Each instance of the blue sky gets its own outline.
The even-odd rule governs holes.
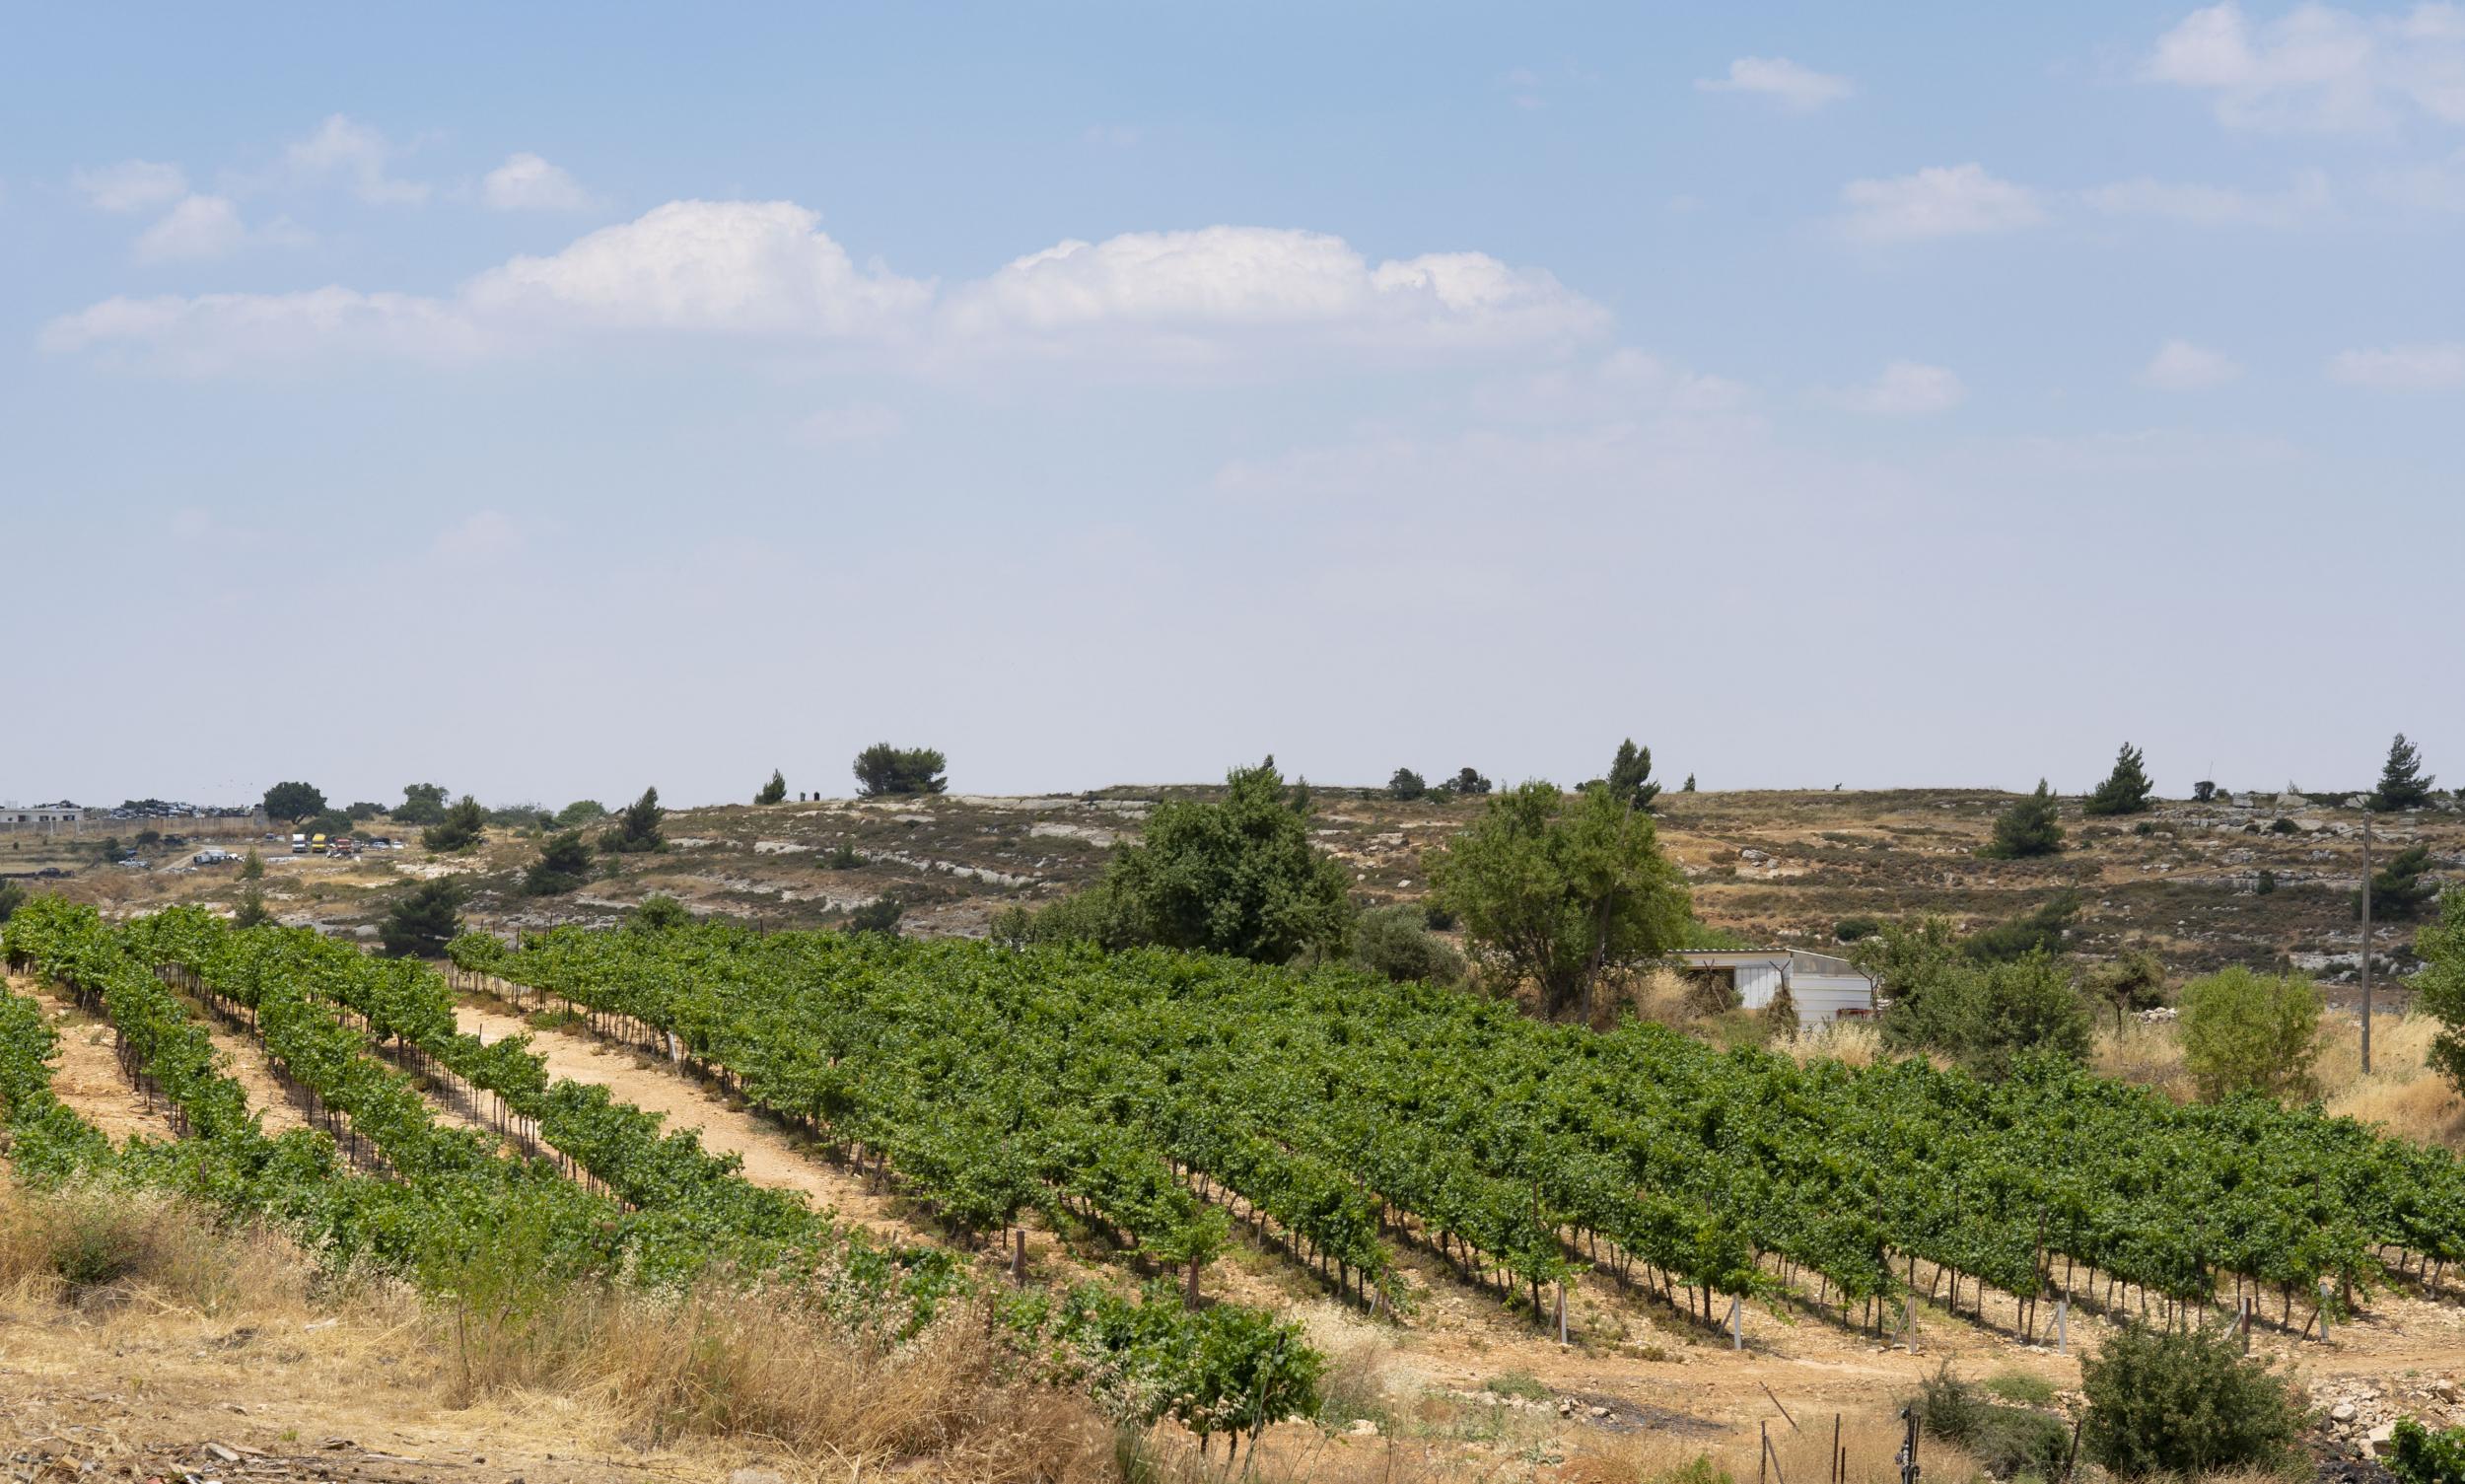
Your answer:
[[[2091,783],[2129,737],[2165,789],[2360,783],[2400,728],[2465,782],[2465,718],[2440,560],[2465,534],[2456,486],[2465,383],[2465,9],[2100,4],[2058,8],[1185,6],[288,10],[28,13],[0,77],[0,458],[21,675],[0,797],[248,796],[283,776],[377,800],[427,777],[491,798],[736,797],[781,765],[793,786],[844,791],[853,750],[878,738],[944,746],[957,787],[1002,792],[1206,777],[1265,751],[1324,782],[1378,782],[1396,765],[1580,780],[1629,734],[1707,787]]]

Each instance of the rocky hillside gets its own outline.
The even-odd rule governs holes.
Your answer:
[[[2062,806],[2070,848],[2053,858],[1993,862],[1976,855],[2011,795],[1978,790],[1663,794],[1658,806],[1665,843],[1693,879],[1700,915],[1754,940],[1827,946],[1844,920],[1939,911],[1973,927],[2025,912],[2070,888],[2079,893],[2078,944],[2092,954],[2143,942],[2183,972],[2234,961],[2293,964],[2333,980],[2352,975],[2359,941],[2351,898],[2359,879],[2362,814],[2358,798],[2238,794],[2210,804],[2171,801],[2137,818],[2084,820],[2075,800]],[[602,923],[654,891],[775,926],[822,925],[885,894],[905,903],[909,932],[979,935],[1002,905],[1049,900],[1092,881],[1116,841],[1135,837],[1149,810],[1163,797],[1204,797],[1209,789],[1124,787],[1082,796],[961,797],[680,809],[669,816],[667,853],[621,858],[607,877],[566,897],[525,897],[518,877],[538,841],[501,829],[468,856],[433,858],[419,848],[350,862],[269,855],[267,900],[287,920],[364,931],[404,882],[452,872],[470,881],[472,923],[501,930],[570,921]],[[1414,899],[1424,890],[1423,854],[1477,814],[1478,801],[1397,803],[1372,792],[1316,788],[1312,822],[1324,847],[1351,866],[1365,899]],[[60,886],[124,911],[179,899],[229,900],[238,888],[232,868],[115,870],[86,863]],[[2434,875],[2465,882],[2465,817],[2448,799],[2441,808],[2371,819],[2376,861],[2416,842],[2430,847]],[[2382,922],[2373,937],[2387,968],[2403,968],[2412,925]]]

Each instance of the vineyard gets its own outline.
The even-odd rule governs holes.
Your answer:
[[[928,1326],[957,1299],[980,1299],[1006,1323],[1023,1361],[1109,1391],[1127,1411],[1177,1417],[1201,1433],[1256,1427],[1313,1406],[1317,1357],[1265,1313],[1229,1305],[1194,1312],[1161,1293],[1132,1300],[1093,1284],[1057,1294],[989,1294],[970,1268],[944,1246],[881,1246],[780,1192],[754,1186],[688,1133],[662,1134],[658,1120],[593,1087],[550,1079],[520,1037],[485,1045],[455,1030],[452,990],[425,964],[372,958],[307,931],[232,928],[203,909],[173,909],[113,931],[89,909],[42,897],[13,915],[4,940],[11,965],[58,984],[110,1025],[120,1065],[133,1085],[166,1104],[181,1139],[112,1145],[51,1095],[49,1065],[56,1036],[36,1003],[0,995],[0,1123],[18,1176],[38,1182],[100,1177],[176,1189],[238,1218],[271,1220],[333,1266],[373,1265],[450,1300],[476,1274],[514,1270],[529,1284],[621,1284],[681,1294],[697,1283],[786,1283],[853,1331],[899,1344]],[[307,1101],[317,1126],[268,1139],[191,1010],[191,1000],[253,1034],[278,1076]],[[418,1078],[487,1095],[501,1138],[440,1119]]]
[[[659,931],[555,929],[511,948],[476,934],[454,945],[459,968],[587,1014],[599,1031],[682,1062],[872,1167],[886,1168],[956,1233],[990,1237],[1030,1210],[1105,1232],[1136,1258],[1196,1271],[1241,1222],[1366,1308],[1410,1314],[1417,1298],[1396,1264],[1397,1243],[1417,1243],[1548,1321],[1551,1288],[1581,1268],[1603,1269],[1710,1324],[1720,1297],[1800,1306],[1883,1330],[1912,1292],[1982,1315],[1989,1288],[2017,1300],[2020,1337],[2034,1335],[2046,1302],[2183,1318],[2213,1305],[2298,1333],[2395,1283],[2436,1293],[2465,1246],[2465,1173],[2449,1154],[2381,1137],[2362,1125],[2255,1098],[2195,1107],[2049,1063],[1992,1085],[1913,1059],[1862,1069],[1713,1048],[1643,1023],[1602,1034],[1534,1023],[1500,1003],[1335,970],[1308,974],[1216,958],[742,930],[704,923]]]

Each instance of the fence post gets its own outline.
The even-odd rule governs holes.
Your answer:
[[[2068,1319],[2069,1296],[2059,1297],[2056,1319],[2057,1339],[2057,1355],[2068,1355]]]
[[[1563,1278],[1558,1282],[1557,1308],[1558,1342],[1563,1346],[1569,1343],[1566,1283]]]
[[[1729,1318],[1732,1340],[1732,1350],[1742,1350],[1742,1297],[1732,1297]]]

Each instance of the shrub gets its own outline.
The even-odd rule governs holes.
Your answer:
[[[1356,925],[1352,960],[1392,980],[1451,984],[1461,981],[1465,965],[1461,954],[1448,944],[1433,935],[1424,925],[1424,912],[1411,904],[1394,904],[1364,913]]]
[[[1977,853],[1988,859],[2020,859],[2055,854],[2063,849],[2064,836],[2057,817],[2056,805],[2045,779],[2041,779],[2034,792],[2017,800],[1997,819],[1992,840]]]
[[[236,899],[232,921],[233,927],[246,928],[267,925],[274,921],[273,915],[266,906],[261,888],[254,881],[245,883]]]
[[[1833,934],[1836,942],[1844,944],[1855,944],[1870,938],[1883,931],[1883,924],[1879,918],[1860,915],[1841,919],[1834,925]]]
[[[0,881],[0,923],[5,923],[27,899],[27,892],[22,884],[13,881]]]
[[[654,893],[645,897],[626,919],[626,927],[630,930],[645,932],[660,932],[690,924],[693,920],[692,912],[676,899],[662,893]]]
[[[2386,866],[2372,875],[2370,884],[2371,906],[2374,917],[2392,921],[2410,920],[2418,916],[2429,906],[2434,895],[2434,886],[2425,878],[2431,864],[2428,845],[2417,844],[2399,852],[2389,860]],[[2359,910],[2359,893],[2355,904]]]
[[[1407,767],[1398,767],[1390,778],[1388,789],[1390,796],[1399,801],[1419,800],[1428,793],[1428,785],[1422,775]]]
[[[895,897],[883,896],[853,909],[846,920],[845,931],[858,934],[874,934],[896,937],[905,907]]]
[[[1800,1021],[1791,988],[1784,982],[1760,1013],[1770,1037],[1778,1039],[1794,1039],[1800,1030]]]
[[[2289,835],[2298,832],[2298,826],[2289,817],[2281,815],[2273,820],[2267,828],[2267,832],[2282,835]]]
[[[1465,766],[1455,775],[1438,785],[1437,792],[1442,795],[1459,795],[1467,797],[1480,797],[1490,795],[1493,786],[1491,781],[1470,766]]]
[[[2087,977],[2088,992],[2115,1007],[2118,1030],[2126,1013],[2156,1008],[2165,1003],[2166,983],[2164,965],[2157,955],[2144,949],[2129,949],[2110,960],[2091,969]]]
[[[2410,1417],[2396,1422],[2391,1450],[2385,1461],[2388,1469],[2403,1484],[2465,1484],[2465,1428],[2451,1428],[2433,1432]]]
[[[2078,892],[2068,889],[2055,894],[2028,912],[1968,936],[1961,948],[1971,957],[1988,961],[2012,960],[2034,953],[2061,954],[2070,928],[2081,907]]]
[[[2271,894],[2278,888],[2278,879],[2273,869],[2263,868],[2257,873],[2254,883],[2254,894],[2262,895]]]
[[[2087,1409],[2081,1431],[2081,1452],[2124,1479],[2163,1475],[2183,1476],[2243,1467],[2273,1467],[2288,1460],[2302,1418],[2288,1384],[2265,1365],[2243,1357],[2227,1329],[2166,1330],[2132,1321],[2105,1340],[2081,1371]]]
[[[865,859],[850,842],[842,841],[824,858],[823,864],[827,869],[844,871],[859,869],[865,864]]]
[[[2214,1100],[2247,1089],[2275,1096],[2308,1094],[2312,1087],[2310,1069],[2318,1054],[2317,1031],[2323,1002],[2311,981],[2297,976],[2268,977],[2238,965],[2190,981],[2183,989],[2179,1030],[2187,1069],[2203,1097]]]
[[[386,812],[383,806],[373,802],[361,801],[350,804],[344,813],[349,820],[355,823],[364,822],[382,816]]]
[[[422,843],[429,850],[442,853],[465,851],[479,843],[488,820],[487,811],[470,795],[466,794],[445,813],[442,821],[422,831]]]
[[[1139,907],[1105,881],[1036,910],[1021,907],[1005,910],[992,924],[992,936],[1016,946],[1037,943],[1084,943],[1110,952],[1146,945],[1152,942]]]
[[[886,742],[875,743],[859,753],[853,766],[860,797],[942,794],[947,787],[945,754],[933,748],[896,748]]]
[[[2418,933],[2416,951],[2426,963],[2414,983],[2422,1010],[2440,1024],[2429,1054],[2429,1063],[2460,1091],[2465,1093],[2465,886],[2448,889],[2441,898],[2438,921]]]
[[[569,829],[594,822],[605,816],[608,812],[599,801],[585,799],[573,802],[558,812],[553,822],[557,828]]]
[[[1927,1434],[1969,1450],[1987,1473],[1999,1478],[2018,1478],[2028,1474],[2045,1480],[2060,1476],[2069,1454],[2070,1430],[2060,1417],[2026,1407],[2000,1404],[1954,1374],[1948,1360],[1922,1382],[1922,1390],[1908,1404]]]

